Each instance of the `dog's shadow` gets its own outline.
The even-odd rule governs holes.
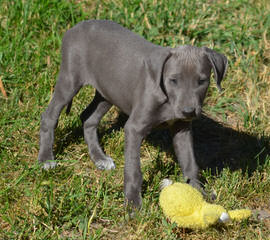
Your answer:
[[[243,172],[247,172],[250,176],[259,166],[263,166],[266,160],[266,156],[270,154],[269,138],[253,136],[244,132],[237,131],[214,120],[204,115],[201,118],[193,122],[193,131],[194,151],[196,158],[196,160],[201,169],[209,169],[213,175],[221,172],[224,167],[228,167],[232,172],[241,168]],[[168,130],[156,130],[147,139],[154,145],[160,146],[162,150],[173,154],[172,141]],[[172,174],[175,169],[171,169]],[[157,164],[162,166],[162,163]]]
[[[194,132],[194,146],[196,158],[202,169],[211,169],[212,173],[220,172],[224,167],[228,167],[232,171],[240,169],[244,172],[250,174],[258,168],[258,166],[262,165],[266,162],[266,157],[269,153],[270,147],[269,142],[269,138],[264,137],[260,137],[243,132],[235,130],[216,121],[204,115],[202,119],[195,121],[193,126]]]
[[[243,132],[237,131],[214,120],[204,115],[200,119],[193,121],[194,150],[197,162],[201,169],[206,169],[210,170],[212,174],[216,174],[226,167],[233,171],[239,169],[250,174],[258,168],[258,166],[262,166],[266,160],[266,156],[270,154],[269,138],[253,136]],[[56,135],[56,145],[55,154],[61,154],[66,147],[72,143],[78,143],[82,141],[83,135],[82,127],[77,125],[62,129],[69,135],[64,133],[67,137],[64,140],[58,137],[63,134],[59,133]],[[168,130],[155,129],[146,139],[146,141],[155,147],[159,147],[163,151],[174,156],[174,152],[172,146],[172,140]],[[126,115],[120,113],[117,118],[113,123],[109,123],[110,127],[108,128],[105,121],[99,129],[99,135],[101,139],[105,135],[110,135],[113,131],[117,131],[123,127],[127,119]],[[164,167],[161,159],[157,159],[157,163],[153,165],[157,169],[153,169],[153,175]],[[172,168],[167,172],[168,176],[174,172],[174,168]]]

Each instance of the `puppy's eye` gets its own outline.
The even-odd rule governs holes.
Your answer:
[[[175,85],[177,84],[177,80],[174,78],[168,79],[171,81],[169,82]]]
[[[198,82],[198,84],[199,86],[203,85],[208,81],[205,79],[200,79]]]

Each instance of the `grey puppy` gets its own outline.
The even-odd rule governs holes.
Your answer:
[[[81,115],[84,131],[84,137],[87,144],[91,158],[98,169],[115,169],[113,159],[105,155],[98,142],[97,127],[101,119],[114,104],[129,117],[124,127],[125,139],[124,189],[126,201],[135,207],[141,207],[141,195],[142,175],[140,167],[140,147],[143,140],[153,127],[163,124],[167,125],[171,129],[176,157],[182,169],[184,176],[192,186],[199,187],[198,176],[198,166],[194,156],[191,123],[193,119],[201,116],[202,106],[209,84],[211,69],[213,69],[218,89],[227,69],[227,58],[223,55],[205,47],[199,48],[191,46],[181,46],[176,48],[162,47],[153,44],[116,23],[104,20],[91,20],[81,22],[66,32],[62,44],[62,61],[59,75],[51,102],[41,118],[39,161],[45,169],[53,168],[56,164],[53,154],[54,131],[56,127],[61,110],[66,106],[70,109],[72,99],[83,86],[92,85],[96,90],[95,97]]]

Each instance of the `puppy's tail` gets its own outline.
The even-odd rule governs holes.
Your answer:
[[[173,181],[169,179],[163,179],[160,184],[160,190],[164,189],[166,187],[173,184]]]
[[[66,110],[66,114],[67,116],[70,112],[72,104],[72,98],[68,104],[67,105]]]

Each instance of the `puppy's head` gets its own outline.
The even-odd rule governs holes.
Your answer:
[[[221,87],[220,84],[225,74],[227,66],[227,58],[223,55],[205,47],[199,48],[192,46],[182,46],[172,50],[170,57],[166,61],[163,68],[163,76],[162,87],[174,112],[175,118],[178,119],[189,121],[201,115],[202,105],[210,82],[211,70],[213,69],[217,86],[220,91]]]

